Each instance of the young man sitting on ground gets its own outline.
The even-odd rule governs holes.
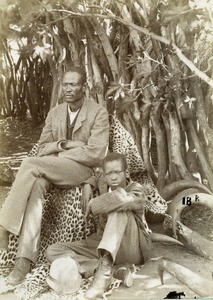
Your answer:
[[[146,200],[142,185],[132,181],[128,177],[126,159],[124,155],[116,153],[112,153],[107,155],[103,162],[103,168],[104,176],[99,179],[96,183],[99,189],[100,195],[90,200],[86,206],[86,211],[85,216],[87,220],[90,214],[99,216],[97,232],[84,240],[67,243],[59,243],[51,245],[47,250],[47,260],[52,263],[55,260],[68,257],[74,260],[78,271],[85,279],[93,275],[95,270],[94,280],[84,296],[89,299],[95,299],[103,294],[111,282],[114,266],[118,265],[133,264],[142,264],[147,260],[150,246],[150,241],[149,237],[146,233],[143,221],[145,200]]]

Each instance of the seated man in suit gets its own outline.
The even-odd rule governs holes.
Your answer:
[[[13,270],[10,274],[7,281],[11,284],[16,285],[23,281],[27,273],[31,271],[31,264],[36,263],[38,252],[40,232],[41,228],[42,208],[46,191],[50,189],[52,185],[62,188],[69,188],[77,186],[90,177],[93,173],[93,167],[97,166],[106,154],[108,146],[109,132],[108,114],[105,108],[95,102],[88,99],[84,96],[86,76],[85,72],[79,67],[74,66],[65,72],[62,82],[62,89],[64,98],[64,102],[50,110],[48,115],[39,141],[37,157],[30,157],[25,159],[21,165],[13,185],[0,212],[0,248],[6,250],[8,245],[8,236],[9,232],[19,236],[19,243],[16,262]]]
[[[107,155],[103,162],[103,168],[104,176],[99,179],[95,184],[93,179],[89,179],[88,183],[99,186],[100,195],[90,200],[86,206],[86,211],[85,216],[87,220],[90,214],[99,216],[97,232],[93,234],[84,240],[67,243],[59,243],[51,245],[47,250],[47,258],[50,263],[55,262],[59,259],[66,258],[73,259],[81,276],[86,278],[94,274],[95,269],[96,270],[92,284],[87,291],[85,297],[91,299],[96,299],[103,294],[109,285],[112,278],[114,265],[137,264],[141,264],[147,260],[150,247],[150,239],[148,234],[146,233],[143,221],[144,215],[144,205],[146,198],[142,185],[130,180],[127,175],[127,165],[125,156],[118,153],[112,153]],[[57,291],[57,281],[52,282],[50,278],[48,278],[49,285]],[[75,278],[80,277],[75,274]],[[64,286],[61,282],[59,286]]]

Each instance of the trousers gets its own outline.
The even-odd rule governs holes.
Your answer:
[[[102,250],[108,251],[111,255],[114,264],[116,265],[129,263],[130,264],[139,264],[143,262],[143,258],[140,246],[138,231],[139,229],[135,221],[132,213],[129,211],[127,212],[113,212],[109,213],[105,227],[102,235],[95,233],[84,240],[67,243],[57,243],[48,247],[46,253],[47,260],[51,263],[58,258],[66,257],[70,257],[77,262],[80,274],[85,278],[92,276],[98,265],[99,258]]]
[[[0,212],[0,225],[10,232],[16,235],[19,235],[19,243],[17,257],[25,257],[36,263],[37,258],[40,235],[41,228],[42,210],[46,192],[50,190],[52,184],[60,188],[69,188],[77,186],[81,183],[89,178],[93,173],[91,168],[66,158],[51,156],[46,156],[42,157],[29,157],[24,160],[21,165],[11,189],[4,203]]]

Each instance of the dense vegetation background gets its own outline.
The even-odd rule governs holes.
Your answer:
[[[24,121],[30,118],[35,126],[43,122],[50,108],[61,102],[60,80],[66,65],[84,64],[87,72],[87,95],[108,108],[110,113],[115,108],[122,123],[133,136],[150,175],[160,191],[167,185],[174,182],[178,184],[181,179],[191,182],[198,179],[213,191],[213,120],[211,116],[213,111],[213,70],[212,66],[213,40],[213,5],[211,1],[179,0],[84,0],[74,1],[62,0],[1,0],[0,9],[0,70],[0,118],[12,117]],[[157,153],[157,161],[153,157],[153,153]]]

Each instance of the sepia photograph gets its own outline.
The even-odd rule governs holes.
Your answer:
[[[0,0],[0,300],[94,300],[98,299],[115,300],[213,299],[213,0]]]

